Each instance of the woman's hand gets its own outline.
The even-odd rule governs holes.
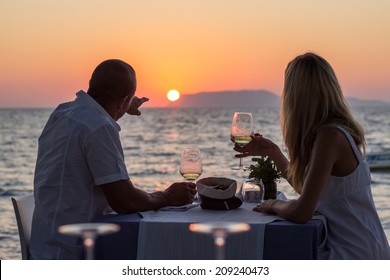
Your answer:
[[[243,147],[236,144],[233,149],[241,154],[235,154],[236,158],[251,156],[266,156],[271,158],[275,163],[278,169],[281,173],[283,178],[287,179],[287,170],[289,162],[280,149],[275,143],[268,139],[263,137],[258,133],[254,133],[256,134],[251,135],[252,141]]]
[[[264,201],[258,204],[257,205],[257,206],[253,208],[253,211],[266,213],[269,214],[275,214],[275,213],[272,209],[272,205],[274,204],[276,200],[272,199],[267,199],[269,200],[264,200]]]
[[[135,115],[137,116],[141,115],[141,111],[139,109],[140,106],[144,103],[150,100],[149,99],[145,97],[139,98],[136,96],[134,96],[131,102],[129,110],[126,112],[131,115]]]
[[[276,144],[275,144],[270,140],[266,138],[262,137],[262,135],[258,133],[254,133],[256,134],[251,135],[252,141],[246,145],[242,147],[236,144],[233,149],[241,154],[236,154],[235,157],[238,158],[250,156],[268,156],[272,157],[273,154],[275,150],[275,148],[278,148]]]

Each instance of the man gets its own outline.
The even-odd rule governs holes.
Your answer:
[[[33,259],[80,259],[82,252],[82,247],[77,238],[61,235],[58,231],[58,227],[64,224],[89,222],[111,208],[118,213],[130,213],[155,209],[169,205],[184,205],[192,202],[195,192],[195,183],[175,183],[162,192],[148,193],[134,187],[128,175],[119,135],[120,127],[116,121],[127,113],[131,115],[140,115],[139,107],[149,99],[135,97],[136,85],[136,76],[132,67],[123,61],[111,59],[103,62],[95,69],[90,79],[88,92],[79,91],[75,100],[58,106],[51,115],[39,139],[38,153],[34,181],[35,209],[33,219],[30,246],[30,254]]]

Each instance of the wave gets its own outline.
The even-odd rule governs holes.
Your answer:
[[[4,188],[0,188],[0,196],[5,197],[22,196],[27,195],[32,193],[32,191],[30,191],[23,189]]]

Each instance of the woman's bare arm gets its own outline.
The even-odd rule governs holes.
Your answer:
[[[348,162],[348,160],[355,162],[353,153],[345,153],[349,145],[348,141],[342,133],[337,128],[327,128],[320,131],[313,147],[312,156],[308,165],[306,176],[300,197],[295,200],[282,201],[276,200],[267,200],[254,208],[255,211],[271,213],[275,213],[281,217],[299,223],[303,223],[312,218],[317,204],[329,181],[332,171],[336,172],[339,170],[333,170],[336,165],[340,168],[345,168],[345,166],[340,166],[339,161]],[[352,158],[347,160],[341,159],[347,155]]]

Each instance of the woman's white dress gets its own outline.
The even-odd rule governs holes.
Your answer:
[[[319,254],[320,259],[390,259],[390,248],[375,206],[371,190],[371,175],[368,165],[365,160],[362,160],[360,153],[352,137],[344,128],[337,126],[337,128],[344,132],[350,143],[354,153],[359,163],[357,168],[350,174],[344,177],[339,177],[331,176],[329,183],[317,206],[317,212],[325,216],[327,221],[328,234],[326,244],[327,249]]]

